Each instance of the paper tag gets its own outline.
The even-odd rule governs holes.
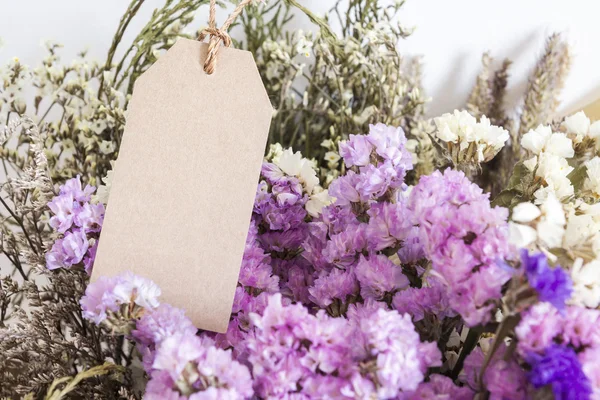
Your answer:
[[[127,122],[116,166],[92,278],[112,276],[128,270],[153,280],[162,288],[161,301],[183,308],[198,328],[225,333],[229,321],[262,161],[273,110],[251,53],[226,47],[219,49],[215,74],[207,75],[203,70],[208,44],[182,38],[153,66],[137,80],[127,114]]]

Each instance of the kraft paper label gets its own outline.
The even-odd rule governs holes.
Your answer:
[[[93,272],[93,280],[105,275],[112,276],[128,270],[155,281],[162,289],[161,301],[183,308],[198,328],[224,333],[227,328],[253,206],[256,189],[273,110],[251,53],[226,47],[219,49],[215,73],[209,75],[203,70],[208,44],[182,38],[146,72],[137,80],[127,115],[127,122],[117,163]]]

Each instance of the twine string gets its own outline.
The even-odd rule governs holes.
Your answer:
[[[207,57],[204,64],[204,70],[207,74],[211,75],[215,70],[217,58],[217,54],[222,42],[227,47],[231,47],[232,42],[231,38],[227,32],[230,26],[241,13],[245,7],[255,0],[242,0],[229,16],[221,28],[216,28],[216,0],[210,0],[209,22],[209,26],[201,31],[197,40],[203,41],[208,35],[209,39],[209,43]]]

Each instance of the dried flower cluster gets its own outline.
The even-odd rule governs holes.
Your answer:
[[[205,0],[165,1],[128,47],[122,47],[125,30],[145,1],[133,0],[122,18],[104,63],[89,62],[84,54],[70,65],[60,64],[58,45],[50,43],[42,66],[31,69],[14,58],[0,72],[0,119],[7,122],[0,132],[0,153],[6,178],[0,192],[2,207],[1,251],[6,258],[0,273],[0,398],[203,399],[288,398],[311,399],[457,399],[600,398],[600,126],[582,113],[552,121],[569,64],[569,50],[558,34],[551,36],[529,83],[519,112],[507,113],[503,101],[511,61],[505,60],[497,71],[489,53],[483,56],[483,67],[464,110],[425,120],[418,61],[406,62],[397,51],[398,42],[411,32],[394,23],[403,1],[387,6],[372,0],[335,1],[331,11],[319,17],[295,0],[259,2],[240,18],[245,37],[238,45],[253,52],[276,111],[259,183],[229,326],[225,334],[198,331],[183,311],[160,302],[160,284],[128,273],[88,284],[125,120],[125,109],[135,81],[181,36],[193,37],[186,29]],[[305,13],[318,29],[312,33],[286,30],[293,8]],[[339,18],[340,32],[334,33],[328,25]],[[30,105],[24,93],[37,92]]]

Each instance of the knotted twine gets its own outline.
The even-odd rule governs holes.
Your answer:
[[[201,31],[197,40],[203,41],[208,36],[210,37],[207,56],[204,65],[204,70],[207,74],[211,75],[215,70],[217,55],[221,42],[227,47],[231,47],[232,43],[231,38],[227,32],[230,26],[241,13],[245,7],[256,0],[245,0],[241,1],[228,18],[220,29],[216,27],[216,0],[210,0],[209,26]]]

